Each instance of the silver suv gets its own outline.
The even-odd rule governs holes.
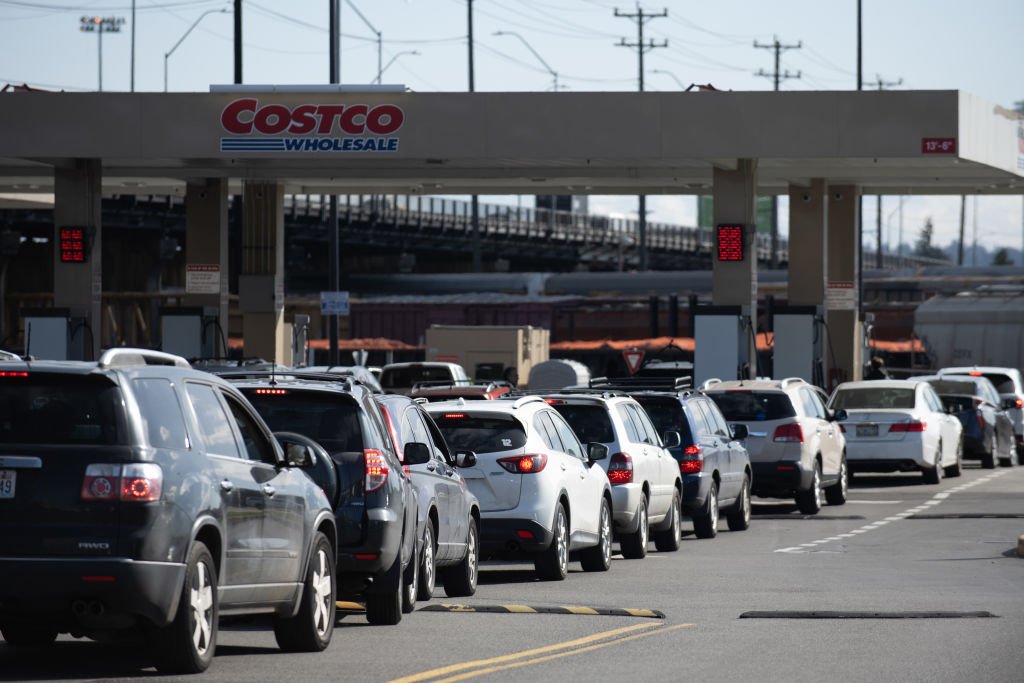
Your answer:
[[[707,381],[704,386],[706,394],[713,399],[729,422],[747,425],[746,445],[753,470],[753,493],[758,496],[780,498],[794,497],[799,510],[804,514],[817,514],[825,498],[830,505],[842,505],[847,499],[848,475],[845,438],[837,422],[847,418],[844,410],[830,411],[826,406],[826,398],[821,390],[798,377],[778,380]]]

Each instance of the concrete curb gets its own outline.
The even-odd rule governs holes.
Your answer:
[[[1024,535],[1022,535],[1018,538],[1017,553],[1018,557],[1024,558]]]

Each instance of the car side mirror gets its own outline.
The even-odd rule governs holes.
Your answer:
[[[430,461],[431,457],[430,450],[426,443],[418,442],[410,442],[405,445],[403,453],[403,464],[407,466],[426,464]]]
[[[456,467],[465,468],[474,467],[477,463],[477,459],[475,453],[471,451],[461,451],[455,453],[455,461]]]
[[[741,440],[746,439],[749,435],[748,427],[744,424],[731,424],[730,427],[732,438],[734,440]]]
[[[588,463],[592,463],[597,461],[606,459],[608,456],[608,446],[599,442],[592,442],[587,444]]]
[[[1006,410],[1013,409],[1017,407],[1017,399],[1013,398],[1009,398],[1007,399],[1003,399],[1002,404],[1002,408]]]
[[[837,409],[832,412],[831,421],[844,421],[848,419],[848,412],[844,409]]]
[[[679,446],[681,443],[681,438],[678,431],[666,431],[663,436],[664,448],[673,448]]]

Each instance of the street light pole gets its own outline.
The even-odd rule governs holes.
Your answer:
[[[668,76],[672,78],[679,86],[681,90],[686,90],[687,86],[683,84],[683,83],[673,72],[665,70],[657,69],[652,69],[651,73],[663,74]]]
[[[80,31],[85,32],[95,32],[98,36],[98,91],[103,92],[102,79],[102,36],[104,32],[120,32],[120,28],[125,21],[123,17],[97,17],[99,16],[88,17],[84,16],[80,18]]]
[[[204,12],[200,15],[174,45],[164,56],[164,92],[168,92],[168,62],[169,58],[185,39],[196,27],[205,16],[215,13],[227,13],[228,9],[212,9]]]
[[[556,93],[559,89],[558,80],[558,74],[531,45],[523,36],[516,32],[510,31],[497,31],[492,34],[495,36],[513,36],[523,43],[526,48],[530,51],[553,77],[553,89]]]
[[[414,50],[410,51],[401,51],[392,56],[388,63],[383,66],[377,77],[377,83],[381,83],[381,79],[384,71],[386,71],[401,55],[412,55],[419,56],[421,53],[417,51]]]

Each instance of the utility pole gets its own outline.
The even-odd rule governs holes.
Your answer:
[[[773,35],[773,44],[764,45],[755,41],[753,47],[760,49],[769,49],[774,50],[774,73],[770,74],[761,69],[754,75],[761,77],[769,77],[773,79],[774,91],[779,91],[781,82],[787,79],[801,79],[801,71],[791,75],[788,71],[780,72],[780,55],[785,50],[802,48],[802,40],[795,45],[782,45],[777,37]],[[772,269],[778,269],[778,196],[772,193],[771,200],[771,256],[770,260]]]
[[[130,83],[130,92],[135,92],[135,48],[136,26],[136,0],[132,0],[131,9],[131,50]]]
[[[614,17],[626,18],[635,20],[637,25],[637,43],[629,43],[623,37],[616,46],[636,48],[638,55],[638,92],[644,92],[644,54],[653,49],[668,46],[668,40],[662,40],[659,44],[652,39],[644,40],[644,26],[653,19],[667,17],[669,12],[665,8],[659,13],[645,13],[638,3],[636,13],[625,13],[615,8]],[[646,195],[640,194],[638,198],[638,225],[639,269],[643,271],[647,270],[647,222]]]
[[[329,250],[329,275],[328,290],[334,292],[340,291],[340,231],[338,213],[338,197],[333,191],[329,198],[328,232]],[[329,0],[329,80],[331,84],[340,84],[340,0]],[[332,313],[328,318],[328,333],[329,343],[328,366],[339,365],[339,349],[338,316]]]
[[[479,211],[478,194],[472,194],[471,199],[472,258],[474,273],[482,272],[482,252],[479,219]],[[468,22],[468,92],[475,92],[474,65],[473,0],[467,0]]]
[[[242,0],[234,0],[234,8],[233,12],[234,22],[234,84],[240,84],[243,82],[242,73]]]
[[[967,196],[962,194],[961,199],[959,233],[958,247],[957,266],[963,266],[965,219],[966,197]]]
[[[877,243],[876,262],[876,268],[881,269],[883,264],[882,247],[882,196],[880,193],[876,195],[876,239]],[[880,75],[876,74],[876,79],[871,85],[877,85],[877,89],[880,91],[888,87],[902,85],[902,78],[890,82],[884,81]]]

